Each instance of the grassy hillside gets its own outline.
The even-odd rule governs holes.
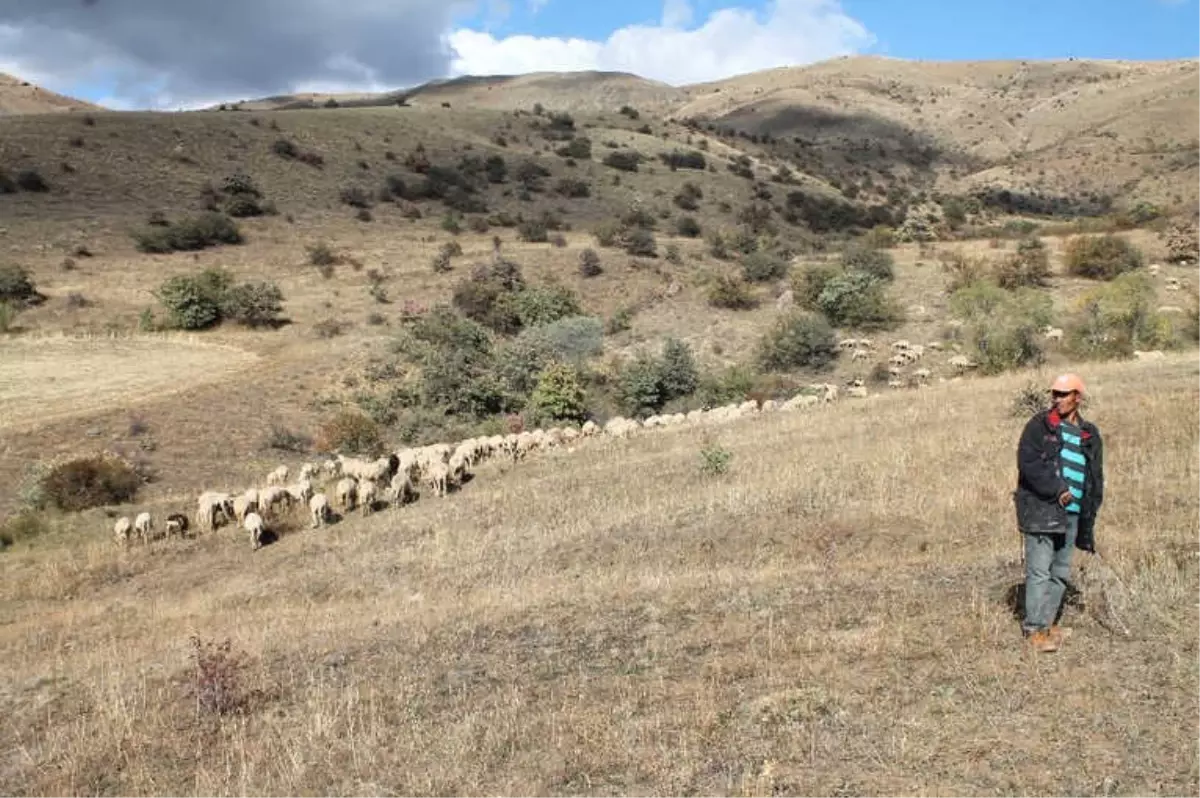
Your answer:
[[[11,75],[0,73],[0,116],[50,113],[76,111],[99,110],[97,105],[49,91],[30,82]]]
[[[1057,655],[1038,658],[1023,648],[1009,602],[1022,577],[1010,496],[1015,477],[1011,453],[1023,419],[1009,412],[1024,374],[879,397],[860,411],[842,402],[806,413],[765,415],[718,428],[666,430],[546,452],[518,465],[491,462],[458,494],[316,532],[296,531],[251,556],[244,535],[227,532],[124,550],[110,544],[100,510],[62,519],[38,544],[0,556],[0,598],[7,610],[0,641],[8,676],[0,687],[0,734],[11,743],[0,764],[0,782],[8,793],[229,793],[884,794],[908,793],[1191,794],[1197,790],[1197,627],[1197,365],[1193,355],[1157,363],[1088,366],[1089,414],[1106,434],[1109,487],[1097,534],[1102,554],[1124,590],[1094,593],[1066,613],[1075,634]],[[204,677],[191,659],[190,635],[209,645],[228,639],[241,667],[206,649]],[[727,474],[704,476],[700,450],[716,445],[730,454]],[[1110,631],[1114,613],[1133,628],[1129,638]],[[1097,603],[1105,595],[1126,600],[1118,609]]]

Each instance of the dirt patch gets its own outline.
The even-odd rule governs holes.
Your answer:
[[[203,342],[193,336],[86,337],[55,336],[18,338],[0,343],[0,429],[8,431],[25,430],[56,421],[98,412],[116,405],[131,406],[225,378],[259,360],[256,354],[232,347]]]

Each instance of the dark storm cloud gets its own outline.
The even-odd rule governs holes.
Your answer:
[[[448,74],[452,54],[443,40],[455,11],[475,5],[461,0],[185,0],[0,0],[0,64],[58,88],[73,84],[107,84],[120,99],[136,105],[170,105],[285,93],[304,86],[403,86]]]

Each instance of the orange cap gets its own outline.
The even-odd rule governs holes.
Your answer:
[[[1058,376],[1054,381],[1051,387],[1051,391],[1070,392],[1077,392],[1081,397],[1085,392],[1085,387],[1083,382],[1080,377],[1072,373],[1069,373]]]

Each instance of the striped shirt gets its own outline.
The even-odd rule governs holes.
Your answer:
[[[1060,424],[1061,449],[1060,454],[1060,472],[1074,498],[1066,508],[1067,512],[1077,514],[1081,512],[1080,502],[1084,495],[1086,464],[1086,457],[1082,448],[1082,430],[1064,419]]]

